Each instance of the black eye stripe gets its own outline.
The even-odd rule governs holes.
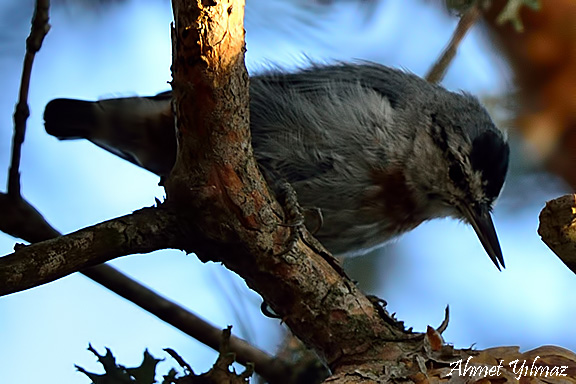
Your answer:
[[[470,165],[474,171],[480,172],[483,182],[483,187],[485,195],[491,202],[499,195],[503,185],[508,168],[509,156],[509,147],[500,133],[492,129],[487,129],[471,142]],[[467,194],[470,194],[470,188],[469,181],[463,165],[456,157],[449,147],[448,142],[448,135],[444,125],[436,114],[431,114],[431,128],[432,138],[437,146],[442,152],[444,157],[449,165],[449,176],[455,185]],[[454,130],[462,132],[461,136],[464,137],[461,126],[453,126]]]
[[[449,175],[450,179],[454,182],[454,184],[463,189],[467,188],[466,176],[460,163],[461,162],[458,162],[451,164],[449,170]]]
[[[499,195],[507,172],[509,159],[509,146],[500,135],[493,131],[486,131],[475,139],[472,144],[472,149],[470,157],[472,168],[477,171],[481,172],[485,185],[484,189],[487,197],[493,200]]]
[[[456,186],[467,194],[469,193],[469,184],[467,180],[466,173],[464,172],[463,165],[456,157],[449,147],[448,142],[448,136],[446,130],[443,125],[439,122],[436,114],[431,114],[432,126],[432,138],[435,143],[442,151],[444,157],[449,165],[449,171],[448,173],[450,178]],[[456,126],[454,131],[462,131],[461,127]]]

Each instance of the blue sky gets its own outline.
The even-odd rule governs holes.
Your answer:
[[[533,161],[516,142],[511,174],[495,212],[495,221],[508,269],[497,272],[470,227],[451,220],[430,221],[385,248],[380,254],[357,258],[345,263],[364,290],[387,299],[391,311],[418,331],[441,323],[445,305],[451,306],[451,321],[444,338],[457,347],[515,345],[528,349],[549,343],[576,350],[576,342],[571,319],[576,318],[576,309],[570,296],[576,289],[576,279],[544,245],[536,233],[538,213],[546,201],[567,191],[553,176],[519,172]],[[59,230],[65,233],[154,204],[154,198],[164,196],[156,177],[86,142],[60,142],[44,133],[41,116],[46,102],[57,97],[93,99],[137,95],[149,95],[169,89],[171,11],[165,1],[134,1],[92,13],[79,8],[52,9],[51,30],[35,63],[30,94],[31,115],[21,163],[23,195]],[[110,347],[123,365],[138,365],[146,347],[157,357],[166,357],[161,348],[170,347],[178,351],[198,372],[209,368],[215,357],[214,352],[80,275],[74,275],[46,285],[0,299],[0,382],[37,382],[82,383],[90,381],[74,370],[74,363],[96,372],[101,370],[86,348],[89,342],[100,351]],[[369,19],[351,4],[342,4],[315,14],[304,15],[292,5],[277,1],[250,1],[247,7],[247,65],[252,74],[271,65],[293,68],[314,61],[366,59],[424,74],[446,44],[457,21],[434,6],[434,2],[384,0]],[[234,324],[233,332],[272,352],[281,340],[278,321],[265,318],[259,313],[260,297],[247,289],[241,280],[218,264],[201,264],[194,256],[175,251],[161,251],[147,255],[129,256],[113,262],[114,266],[221,327]],[[0,4],[0,19],[5,27],[0,36],[0,69],[3,91],[0,95],[0,173],[4,181],[9,162],[12,120],[32,6],[13,0]],[[493,53],[493,47],[476,28],[465,41],[443,84],[450,89],[463,89],[481,97],[499,95],[513,86],[505,63]],[[0,233],[0,254],[10,253],[16,240]],[[173,361],[160,363],[159,371],[166,372]]]

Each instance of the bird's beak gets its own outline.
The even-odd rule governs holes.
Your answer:
[[[476,233],[488,255],[498,269],[505,268],[504,261],[498,238],[496,232],[488,207],[483,206],[477,207],[471,207],[464,204],[463,207],[463,212]]]

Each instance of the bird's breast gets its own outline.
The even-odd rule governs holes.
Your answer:
[[[424,219],[421,214],[421,208],[416,195],[413,189],[410,185],[403,170],[399,167],[388,167],[384,169],[374,169],[371,173],[374,188],[365,195],[364,204],[371,209],[374,215],[387,224],[389,237],[395,236],[410,230],[419,225]]]

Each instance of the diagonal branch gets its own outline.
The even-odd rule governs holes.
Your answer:
[[[474,25],[480,16],[481,12],[476,5],[473,5],[463,14],[459,21],[451,39],[448,45],[434,64],[425,77],[430,83],[437,83],[441,82],[449,66],[456,54],[458,47],[470,28]]]
[[[100,283],[110,290],[139,306],[145,310],[197,340],[217,351],[220,345],[222,331],[218,328],[173,302],[161,296],[150,289],[131,279],[115,269],[105,264],[82,271],[86,276]],[[312,369],[314,367],[302,367],[302,363],[292,366],[282,359],[273,357],[253,346],[244,340],[231,335],[230,342],[230,351],[235,353],[237,361],[242,364],[254,363],[256,372],[269,382],[278,383],[292,383],[297,382],[296,372],[303,373],[296,368],[302,370],[306,368]]]
[[[85,268],[111,260],[118,257],[138,253],[146,253],[165,248],[181,248],[176,217],[163,207],[157,208],[145,208],[128,215],[97,224],[70,234],[27,246],[17,245],[14,253],[0,258],[0,296],[23,290],[52,281]]]
[[[24,199],[20,197],[13,197],[0,192],[0,212],[3,212],[0,216],[0,231],[8,234],[14,237],[23,239],[31,243],[39,242],[60,236],[60,233],[52,227],[38,211]]]

